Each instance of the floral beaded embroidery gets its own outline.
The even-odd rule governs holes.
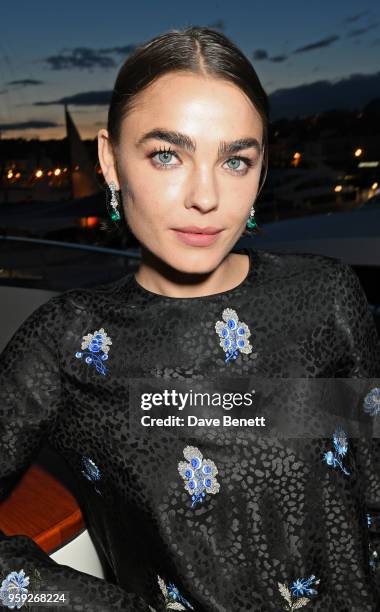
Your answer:
[[[239,355],[239,351],[242,353],[247,354],[251,353],[252,347],[248,339],[250,337],[251,333],[246,323],[240,322],[236,311],[230,308],[223,309],[222,317],[223,321],[218,320],[215,325],[215,330],[220,338],[220,345],[226,353],[226,363],[230,360],[236,360]]]
[[[27,597],[33,596],[34,593],[38,595],[42,582],[41,574],[36,568],[32,570],[32,582],[30,581],[30,577],[25,575],[24,568],[19,571],[11,571],[2,582],[0,588],[0,604],[5,607],[11,609],[15,608],[19,609],[24,606],[29,609]]]
[[[380,412],[380,388],[375,387],[372,390],[368,392],[364,399],[363,404],[364,411],[371,416],[377,416]]]
[[[84,469],[82,473],[88,480],[95,483],[100,480],[100,470],[93,461],[93,460],[86,456],[82,456],[82,462]],[[101,494],[95,485],[95,491],[100,494]]]
[[[94,364],[97,370],[100,374],[105,375],[107,370],[103,362],[108,359],[108,354],[112,341],[106,333],[103,327],[99,330],[97,330],[92,334],[88,334],[83,337],[81,347],[82,350],[76,352],[75,356],[79,359],[85,356],[85,362],[89,365]]]
[[[166,585],[163,579],[158,575],[158,583],[161,591],[164,597],[165,610],[184,610],[189,609],[194,610],[193,606],[180,594],[178,590],[172,582]]]
[[[25,572],[22,568],[19,572],[15,571],[10,572],[2,582],[0,590],[0,600],[3,606],[10,608],[19,608],[23,605],[21,597],[28,595],[29,577],[25,576]],[[19,604],[14,603],[19,597]]]
[[[286,601],[287,607],[283,610],[290,611],[298,609],[306,605],[311,601],[310,598],[318,594],[316,590],[309,585],[313,584],[318,585],[320,581],[313,575],[306,579],[298,579],[291,584],[290,589],[286,584],[278,583],[278,586],[281,594]]]
[[[183,451],[184,456],[188,462],[180,461],[178,465],[178,470],[185,482],[185,488],[191,496],[193,508],[198,503],[202,503],[207,493],[214,494],[219,493],[220,485],[216,480],[215,476],[218,474],[218,470],[214,462],[208,459],[203,459],[203,455],[198,448],[191,446],[186,446]]]
[[[372,544],[371,542],[369,545],[369,565],[372,571],[376,571],[378,567],[379,559],[379,557],[377,551],[373,549]]]
[[[342,459],[347,453],[348,447],[348,440],[347,435],[340,426],[334,433],[333,438],[333,442],[335,451],[327,451],[324,455],[324,461],[330,466],[334,467],[339,466],[340,468],[346,475],[350,475],[350,472],[343,466]]]
[[[377,550],[373,546],[373,542],[369,541],[368,547],[369,561],[369,567],[375,572],[378,568],[379,558]],[[380,517],[380,513],[375,513],[373,517],[368,511],[366,515],[367,521],[368,530],[371,531],[371,527],[376,525]]]

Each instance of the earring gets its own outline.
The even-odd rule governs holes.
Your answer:
[[[118,209],[119,205],[118,197],[116,195],[117,190],[116,189],[116,184],[112,180],[109,185],[109,189],[111,190],[111,196],[110,205],[113,209],[110,213],[110,214],[112,221],[119,221],[121,218],[120,214]]]
[[[250,210],[250,214],[246,224],[246,226],[248,229],[250,231],[257,227],[257,224],[254,218],[255,210],[254,206],[253,204]]]

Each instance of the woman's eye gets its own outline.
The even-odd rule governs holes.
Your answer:
[[[165,150],[156,150],[149,154],[149,158],[155,159],[155,157],[159,167],[164,169],[178,164],[169,164],[173,156],[179,159],[177,153],[168,148],[168,150],[164,149]],[[228,159],[226,163],[232,163],[232,168],[230,165],[229,169],[233,171],[236,174],[242,175],[247,173],[249,168],[253,165],[254,162],[251,159],[244,157],[239,156]],[[242,161],[244,165],[242,167]]]
[[[244,159],[240,157],[236,157],[228,160],[227,159],[227,163],[231,163],[232,161],[233,166],[231,167],[230,165],[230,169],[238,172],[239,173],[245,173],[246,170],[248,170],[248,166],[252,164],[246,162],[250,162],[250,160],[244,160]],[[245,164],[245,166],[240,165],[243,161]]]
[[[176,164],[171,164],[167,163],[173,156],[177,157],[177,155],[174,151],[168,150],[158,150],[160,151],[155,151],[148,156],[153,159],[157,158],[158,163],[159,166],[164,167],[175,165]]]

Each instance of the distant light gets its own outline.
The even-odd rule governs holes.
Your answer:
[[[13,177],[13,171],[11,170],[9,170],[7,174],[7,178],[10,179]]]
[[[63,170],[63,172],[67,172],[68,168],[66,166]]]
[[[52,175],[52,171],[48,171],[48,176],[51,176]]]
[[[334,189],[335,192],[341,192],[342,190],[342,185],[336,185]]]
[[[357,148],[354,153],[354,154],[356,157],[360,157],[362,155],[363,151],[361,148]]]
[[[380,164],[380,162],[378,161],[367,161],[365,162],[360,162],[358,165],[359,168],[364,167],[378,167]]]
[[[98,225],[99,223],[99,217],[93,216],[91,217],[83,217],[79,219],[79,225],[82,227],[94,227]]]
[[[39,169],[39,170],[36,171],[35,174],[36,177],[39,178],[43,176],[43,171]]]
[[[92,216],[87,218],[87,223],[88,227],[93,227],[99,224],[99,218],[95,216]]]
[[[21,174],[22,173],[18,172],[15,174],[15,178],[20,178]]]
[[[61,174],[61,170],[60,168],[56,168],[54,171],[54,175],[57,176],[59,176]]]
[[[293,156],[293,159],[297,159],[296,160],[301,158],[301,153],[297,152],[295,152]]]
[[[372,190],[376,190],[377,189],[379,185],[378,182],[374,182],[371,187]]]
[[[75,168],[75,170],[79,170],[79,165],[76,165]]]

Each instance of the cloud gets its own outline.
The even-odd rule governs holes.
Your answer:
[[[367,11],[363,11],[354,15],[350,16],[345,19],[344,20],[345,23],[352,23],[357,21],[363,16],[367,15],[369,13],[368,9]]]
[[[334,109],[342,109],[353,110],[357,108],[361,108],[374,98],[378,97],[380,88],[380,72],[369,74],[354,74],[334,82],[326,80],[321,80],[291,88],[278,89],[270,94],[271,120],[283,117],[306,116]]]
[[[43,61],[47,63],[52,70],[56,70],[83,69],[104,68],[102,69],[114,68],[116,64],[115,60],[107,54],[83,47],[79,47],[67,52],[47,57]]]
[[[260,49],[256,49],[252,54],[253,59],[257,61],[263,60],[268,58],[268,54],[266,50]]]
[[[339,35],[331,35],[333,36],[326,37],[320,40],[298,48],[293,51],[292,54],[305,53],[316,49],[328,47],[341,38]],[[262,60],[267,59],[272,62],[277,63],[281,63],[287,60],[288,56],[284,54],[281,54],[269,57],[267,51],[263,49],[255,49],[252,54],[254,60]]]
[[[84,92],[49,101],[40,101],[34,102],[34,106],[41,106],[70,104],[78,106],[108,106],[111,100],[112,90],[102,90],[98,91]]]
[[[19,79],[21,80],[16,80],[8,82],[7,84],[10,85],[19,85],[23,86],[36,85],[40,85],[44,83],[43,81],[32,79]]]
[[[0,124],[0,130],[3,131],[19,130],[36,129],[41,129],[55,127],[61,127],[61,124],[54,122],[42,120],[29,120],[29,121],[9,123],[7,124]]]
[[[364,34],[373,29],[378,27],[380,22],[376,22],[367,26],[353,30],[347,33],[347,37],[351,38],[354,37]]]
[[[299,48],[298,48],[292,52],[295,53],[301,53],[310,51],[315,49],[327,47],[334,43],[335,42],[341,37],[337,35],[333,35],[329,37],[327,37],[318,41]]]
[[[4,94],[8,92],[8,90],[6,89],[2,89],[4,90],[0,90],[0,94]]]
[[[118,56],[127,56],[136,50],[137,45],[133,44],[128,45],[102,48],[98,49],[94,49],[87,47],[65,48],[58,54],[47,57],[42,60],[53,70],[88,69],[100,68],[105,69],[114,68],[117,64],[114,58],[109,56],[115,55]]]
[[[279,56],[274,56],[269,58],[269,59],[271,62],[280,63],[287,60],[289,58],[285,55],[277,55]]]

